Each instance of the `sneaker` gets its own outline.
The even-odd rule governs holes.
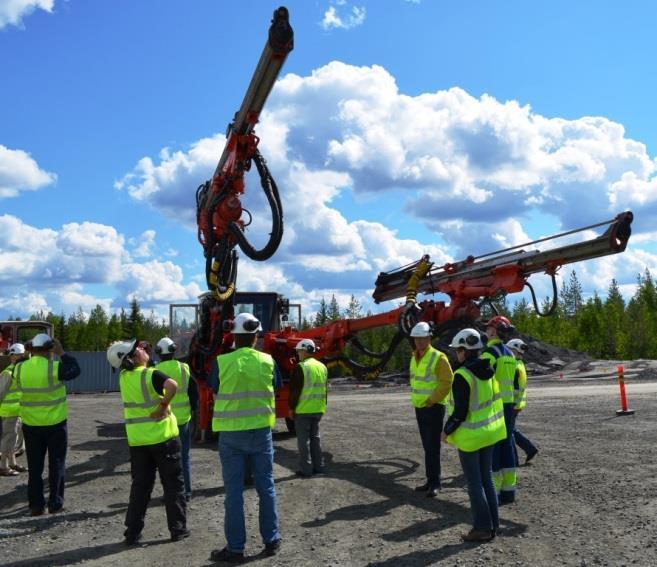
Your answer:
[[[20,473],[12,468],[0,468],[0,476],[8,477],[11,476],[18,476],[19,474]]]
[[[213,550],[210,555],[210,560],[217,562],[221,562],[234,563],[238,564],[243,562],[245,558],[243,552],[236,552],[230,551],[226,548],[219,550]]]
[[[414,490],[417,492],[425,492],[429,490],[430,489],[430,485],[428,482],[421,485],[415,487]]]
[[[527,454],[525,462],[525,465],[529,464],[532,459],[537,455],[538,451],[538,449],[536,449],[532,452],[528,453]]]
[[[266,543],[263,552],[264,556],[270,557],[275,555],[279,552],[281,545],[281,540],[280,538],[270,543]]]
[[[461,535],[461,539],[466,542],[487,542],[492,540],[494,536],[492,530],[480,530],[472,529],[467,533]]]
[[[15,471],[19,473],[26,472],[28,472],[28,468],[17,464],[15,465],[11,465],[10,468]]]
[[[175,542],[188,538],[191,534],[190,530],[186,529],[182,530],[184,531],[175,532],[171,533],[171,542]]]

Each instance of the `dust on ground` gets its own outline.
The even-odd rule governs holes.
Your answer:
[[[653,360],[627,364],[627,393],[634,416],[616,417],[619,401],[615,361],[592,362],[582,370],[567,367],[571,361],[551,373],[530,377],[528,404],[517,424],[541,449],[531,466],[520,467],[518,501],[501,509],[502,536],[491,543],[480,545],[462,543],[459,536],[470,528],[470,512],[466,488],[455,448],[442,447],[444,488],[437,498],[429,499],[412,489],[424,480],[423,454],[407,387],[379,381],[379,386],[336,381],[331,391],[328,412],[321,425],[323,447],[329,462],[328,474],[307,479],[296,478],[296,440],[286,432],[284,423],[278,420],[275,433],[275,472],[283,546],[279,556],[264,559],[257,524],[257,499],[254,489],[246,489],[247,554],[254,565],[412,566],[439,565],[588,566],[657,565],[657,463],[655,457],[657,365]],[[176,543],[170,542],[158,483],[146,518],[143,545],[126,549],[121,540],[130,484],[128,455],[118,394],[69,396],[69,444],[65,512],[54,516],[29,517],[26,506],[26,476],[0,479],[0,563],[7,565],[210,565],[209,551],[223,546],[223,488],[215,444],[195,445],[192,450],[194,498],[187,515],[192,537]]]

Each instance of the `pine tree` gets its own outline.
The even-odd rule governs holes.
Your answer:
[[[136,338],[140,340],[144,340],[144,320],[139,303],[136,296],[133,296],[130,305],[130,315],[128,319],[128,334],[130,338]]]
[[[352,319],[362,318],[362,307],[360,303],[352,293],[346,309],[345,310],[345,318]]]
[[[336,298],[334,294],[332,294],[331,300],[329,304],[328,309],[327,315],[329,321],[336,321],[341,319],[341,310]]]
[[[313,325],[315,327],[323,326],[325,324],[329,321],[328,312],[328,307],[323,296],[320,302],[319,309],[316,314]]]
[[[87,332],[89,348],[93,351],[100,351],[105,349],[109,345],[108,334],[108,325],[109,321],[106,313],[101,305],[97,304],[90,314],[88,323],[87,324]]]

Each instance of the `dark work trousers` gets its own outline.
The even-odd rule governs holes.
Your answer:
[[[427,482],[431,487],[437,489],[441,487],[441,466],[440,459],[441,437],[445,410],[445,406],[441,404],[434,404],[432,407],[415,408],[416,417],[423,446],[425,455],[425,467]]]
[[[130,494],[130,499],[125,521],[126,529],[125,536],[132,536],[139,535],[144,527],[144,519],[154,485],[156,470],[159,471],[160,479],[164,493],[164,500],[169,530],[173,536],[186,530],[186,507],[181,460],[181,446],[180,441],[177,437],[165,442],[153,445],[137,446],[130,446],[130,451],[132,483]]]
[[[43,510],[46,506],[42,476],[44,468],[46,452],[48,456],[48,474],[49,486],[48,509],[52,512],[62,508],[64,501],[65,475],[65,463],[67,448],[67,421],[65,420],[57,424],[46,426],[36,426],[23,424],[23,431],[25,442],[28,467],[28,502],[31,510]]]
[[[516,427],[514,430],[514,437],[516,445],[528,456],[533,455],[538,451],[537,447],[533,444],[531,440],[522,433]],[[516,464],[518,459],[516,454]]]

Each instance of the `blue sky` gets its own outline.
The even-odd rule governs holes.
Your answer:
[[[296,0],[288,2],[296,43],[257,127],[263,152],[278,183],[283,201],[286,231],[279,252],[264,265],[241,260],[237,287],[245,291],[278,290],[311,314],[322,298],[334,294],[344,306],[352,293],[368,308],[376,273],[403,265],[428,252],[438,264],[607,219],[628,208],[635,212],[634,235],[625,254],[575,266],[586,293],[604,293],[613,276],[629,298],[638,273],[657,268],[654,227],[657,209],[657,114],[654,110],[654,26],[657,4],[648,1],[620,4],[608,1],[530,3],[522,1]],[[169,302],[192,302],[205,289],[202,250],[196,239],[194,194],[197,186],[210,177],[223,147],[225,127],[240,103],[261,52],[275,3],[259,1],[89,0],[0,0],[0,317],[25,316],[39,309],[57,312],[89,311],[98,303],[110,310],[121,309],[135,295],[143,306],[165,316]],[[244,201],[256,218],[248,237],[263,244],[271,222],[256,179],[249,178]],[[542,277],[531,282],[547,294]]]

